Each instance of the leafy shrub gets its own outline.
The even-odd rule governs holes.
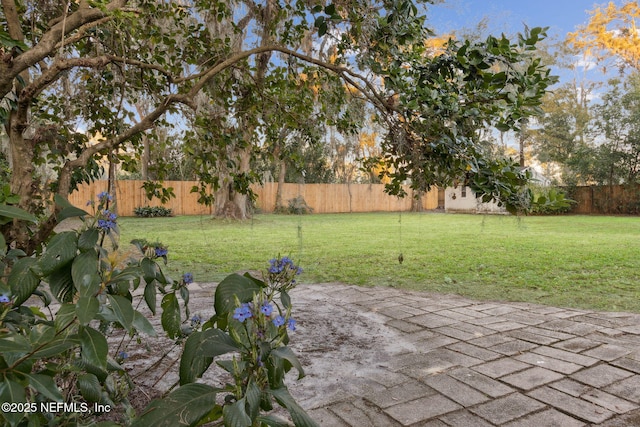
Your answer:
[[[159,242],[137,241],[140,255],[124,259],[117,251],[117,216],[110,211],[111,195],[102,192],[97,203],[90,202],[93,214],[73,206],[65,199],[56,196],[56,202],[61,209],[57,218],[80,217],[84,223],[80,229],[53,234],[40,255],[31,257],[16,249],[8,250],[4,237],[0,235],[0,270],[10,272],[0,279],[0,369],[0,401],[13,405],[0,413],[1,425],[83,425],[95,422],[93,409],[98,405],[104,412],[121,407],[125,424],[175,426],[186,420],[190,426],[223,418],[226,425],[284,425],[272,417],[260,413],[271,409],[273,400],[288,409],[297,426],[316,425],[293,400],[284,385],[284,374],[293,367],[303,376],[302,367],[287,345],[287,328],[295,328],[288,292],[295,284],[295,276],[301,272],[287,257],[272,260],[266,283],[249,276],[231,275],[217,287],[214,304],[217,314],[203,324],[189,317],[189,285],[194,277],[186,272],[179,281],[173,281],[164,274],[156,260],[160,258],[167,260],[168,249]],[[180,387],[161,400],[153,402],[138,419],[128,397],[133,384],[121,364],[128,354],[106,340],[112,331],[125,331],[132,338],[140,334],[156,338],[157,332],[147,318],[137,309],[143,302],[154,315],[159,311],[162,328],[168,337],[184,346],[180,369]],[[235,384],[220,390],[195,382],[209,367],[215,357],[230,352],[238,354],[230,361],[217,361],[218,365],[234,375]],[[0,223],[14,219],[36,222],[35,216],[15,207],[0,204]],[[216,402],[215,395],[222,392],[228,393],[223,403]],[[33,305],[32,297],[39,297],[43,304]],[[112,239],[112,246],[104,245],[106,238]]]
[[[287,257],[271,259],[265,282],[247,274],[243,276],[235,274],[226,277],[216,288],[214,302],[215,316],[203,323],[201,329],[190,334],[185,343],[180,363],[180,387],[165,398],[151,402],[140,418],[133,425],[137,427],[186,424],[196,425],[202,422],[224,418],[225,425],[240,426],[281,426],[288,425],[273,416],[262,414],[273,410],[274,401],[287,410],[296,426],[318,426],[293,399],[284,383],[285,374],[293,368],[297,370],[299,379],[304,376],[303,368],[291,349],[286,345],[289,341],[288,330],[295,330],[295,321],[291,315],[291,303],[288,291],[296,285],[295,277],[303,271]],[[230,374],[234,383],[219,389],[196,382],[212,365],[214,361],[216,366]],[[218,356],[229,353],[236,353],[232,359],[215,360]],[[221,394],[225,396],[221,399],[216,398]]]
[[[113,241],[111,248],[117,248],[117,216],[110,211],[111,195],[102,192],[97,203],[89,202],[94,211],[92,215],[71,205],[64,199],[57,197],[56,201],[61,208],[58,218],[79,217],[84,221],[81,229],[53,234],[39,257],[27,257],[16,251],[5,252],[4,238],[1,243],[3,263],[10,268],[10,274],[0,280],[0,346],[3,350],[0,360],[4,382],[0,390],[0,400],[20,405],[12,412],[4,412],[0,415],[8,425],[56,425],[85,423],[92,412],[83,410],[96,403],[105,408],[123,407],[129,413],[132,409],[126,396],[131,384],[114,351],[107,343],[107,332],[115,328],[125,331],[132,336],[142,333],[155,337],[156,332],[149,321],[133,305],[133,292],[140,287],[144,287],[144,299],[152,312],[157,310],[157,293],[162,293],[162,325],[169,336],[176,336],[180,330],[179,306],[164,303],[178,296],[189,298],[185,281],[173,282],[164,275],[153,258],[143,255],[136,260],[120,260],[116,253],[110,253],[104,244],[106,236]],[[7,206],[1,206],[0,215],[28,220],[28,214]],[[26,305],[31,296],[40,297],[48,315],[37,306]],[[53,403],[63,406],[42,406]]]
[[[138,217],[167,217],[172,216],[172,209],[161,206],[152,207],[150,206],[146,206],[144,207],[138,207],[134,209],[134,214]]]
[[[534,196],[534,203],[532,204],[531,213],[539,215],[551,215],[567,213],[571,210],[572,205],[577,202],[566,197],[566,193],[562,190],[554,187],[536,186],[532,186],[531,190]]]

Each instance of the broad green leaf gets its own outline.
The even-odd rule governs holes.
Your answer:
[[[17,403],[26,403],[26,398],[25,391],[22,385],[9,379],[6,379],[0,383],[0,402]],[[17,425],[20,420],[24,417],[24,413],[20,413],[4,412],[3,410],[2,415],[9,424],[13,426]]]
[[[253,276],[248,272],[247,272],[242,276],[251,280],[257,285],[262,288],[263,288],[267,285],[266,284],[264,281],[257,278]]]
[[[245,392],[245,396],[248,413],[251,419],[255,419],[259,414],[260,410],[261,392],[257,385],[256,386],[255,381],[250,381]]]
[[[151,311],[154,316],[156,314],[157,300],[157,291],[155,281],[155,279],[153,279],[145,285],[144,294],[144,298],[147,305]]]
[[[85,296],[94,297],[99,290],[101,281],[98,272],[98,254],[93,250],[89,250],[78,255],[74,260],[72,266],[71,273],[74,285],[81,296]]]
[[[260,292],[260,287],[249,278],[237,274],[233,274],[228,276],[220,282],[216,289],[214,306],[217,315],[223,315],[232,311],[235,309],[235,296],[242,302],[248,302],[252,300],[254,294]]]
[[[291,299],[289,295],[285,290],[281,291],[281,301],[285,309],[287,309],[291,308]]]
[[[204,331],[205,335],[201,342],[202,351],[207,355],[213,357],[235,351],[239,349],[238,344],[233,340],[223,331],[215,328],[211,328]]]
[[[94,249],[97,244],[99,237],[99,231],[95,228],[91,228],[81,233],[78,239],[78,246],[80,250],[89,250]]]
[[[23,336],[14,332],[9,334],[4,334],[0,336],[0,348],[2,352],[16,352],[25,353],[31,351],[31,345],[27,339]]]
[[[205,372],[213,361],[213,357],[205,355],[200,346],[206,332],[210,331],[211,329],[204,331],[197,331],[191,334],[186,341],[180,361],[179,373],[180,379],[180,385],[192,383]]]
[[[336,12],[335,4],[331,3],[324,8],[325,15],[326,14],[331,16],[337,13]]]
[[[89,327],[82,327],[79,333],[82,352],[82,359],[88,363],[106,370],[106,368],[108,349],[107,341],[104,335],[98,331]]]
[[[11,293],[15,300],[14,305],[18,306],[25,302],[33,293],[40,283],[40,279],[31,268],[37,263],[37,260],[33,258],[22,258],[15,263],[9,276],[8,283],[11,289]]]
[[[63,397],[55,382],[52,377],[42,374],[25,374],[25,376],[28,380],[29,386],[47,398],[47,399],[59,402],[63,400]]]
[[[70,207],[74,207],[74,205],[65,197],[58,194],[54,194],[54,201],[56,205],[62,209]]]
[[[68,218],[77,217],[81,217],[89,215],[87,212],[79,208],[72,206],[71,206],[63,208],[57,215],[57,218],[59,222],[60,222]]]
[[[157,333],[153,326],[145,316],[141,313],[136,310],[134,313],[133,326],[139,333],[143,333],[152,337],[156,337]]]
[[[144,280],[148,283],[153,282],[156,278],[157,272],[159,269],[156,263],[150,259],[145,257],[140,263],[144,274]]]
[[[56,328],[56,331],[60,331],[65,328],[69,325],[69,323],[73,322],[76,316],[76,309],[75,304],[69,303],[65,303],[60,306],[58,311],[54,320],[54,324]]]
[[[199,421],[199,425],[217,425],[220,423],[214,423],[215,421],[220,420],[223,416],[223,407],[217,403],[206,416]]]
[[[185,307],[187,307],[189,302],[189,298],[190,294],[189,293],[189,289],[186,287],[181,287],[179,291],[180,291],[180,295],[182,299],[184,302]]]
[[[101,304],[99,312],[97,316],[98,319],[105,322],[117,322],[118,320],[115,316],[110,306],[105,305]]]
[[[46,280],[48,281],[51,292],[60,302],[72,302],[75,292],[71,272],[71,264],[69,264],[57,270],[47,277]]]
[[[33,222],[37,222],[37,218],[30,213],[20,208],[13,206],[4,204],[0,204],[0,216],[9,218],[14,219],[23,220]]]
[[[42,256],[39,263],[43,273],[46,276],[65,265],[73,259],[77,252],[76,233],[72,231],[68,231],[55,235],[50,241],[47,246],[46,252]]]
[[[102,387],[98,378],[93,374],[89,373],[85,373],[78,376],[77,381],[78,386],[83,397],[89,402],[99,402],[102,396]]]
[[[45,324],[37,324],[32,326],[30,331],[29,338],[31,345],[35,348],[48,343],[54,340],[56,332],[55,327]]]
[[[80,341],[76,338],[67,337],[65,338],[59,338],[52,341],[34,353],[33,356],[35,358],[44,358],[62,354],[64,352],[72,348],[76,347],[80,345]]]
[[[164,329],[170,338],[174,338],[180,335],[180,325],[181,321],[180,316],[180,309],[178,301],[174,293],[171,293],[164,296],[161,305],[163,311],[161,317],[161,323]]]
[[[81,325],[86,325],[94,319],[99,310],[99,304],[98,300],[94,297],[86,296],[81,296],[76,304],[76,314]]]
[[[304,378],[305,374],[302,367],[297,357],[289,347],[283,346],[272,350],[270,354],[271,357],[282,359],[286,361],[293,367],[297,370],[299,374],[298,379]]]
[[[230,335],[233,340],[238,343],[247,348],[251,346],[250,340],[246,329],[243,323],[231,318],[231,314],[229,314],[230,321],[228,323],[227,327]]]
[[[238,350],[236,343],[224,332],[218,329],[211,328],[203,331],[197,331],[190,335],[186,341],[180,363],[180,384],[185,384],[193,382],[204,373],[211,363],[214,357]]]
[[[286,388],[282,387],[274,390],[269,391],[279,404],[287,409],[296,427],[319,427],[319,425],[312,419],[309,416],[295,401]]]
[[[224,405],[223,410],[224,423],[225,427],[248,427],[252,425],[252,421],[250,417],[246,411],[246,402],[245,398],[242,398],[230,405]]]
[[[134,318],[134,310],[130,301],[126,298],[119,295],[108,295],[107,297],[110,303],[111,308],[114,315],[118,321],[127,331],[131,331],[132,325]]]
[[[217,390],[205,384],[191,383],[183,386],[169,394],[166,398],[153,401],[149,404],[140,417],[133,422],[132,427],[174,427],[180,425],[198,425],[198,422],[206,417],[216,406],[216,394]]]
[[[142,276],[143,272],[139,267],[131,266],[133,267],[128,267],[123,270],[116,275],[111,277],[109,283],[127,282],[127,287],[129,283],[138,279]]]
[[[319,37],[323,37],[327,32],[328,28],[327,22],[323,19],[320,23],[318,27],[318,35]]]

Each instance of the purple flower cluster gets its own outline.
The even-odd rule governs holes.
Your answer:
[[[241,322],[253,317],[253,303],[244,303],[239,307],[234,310],[233,318]],[[288,319],[281,315],[276,315],[271,321],[277,328],[286,324],[287,328],[293,331],[296,331],[296,320],[292,318],[288,318]],[[259,312],[268,318],[272,316],[274,309],[271,303],[265,301],[260,305]]]
[[[104,191],[102,192],[101,192],[97,195],[99,202],[103,203],[107,201],[111,202],[112,200],[113,202],[113,198],[108,192]]]
[[[10,301],[10,297],[6,294],[0,294],[0,303],[9,303]]]
[[[233,318],[241,322],[243,322],[247,319],[252,317],[251,304],[249,303],[243,303],[242,305],[234,310],[234,313]]]
[[[260,310],[260,312],[264,314],[266,316],[271,316],[271,315],[273,311],[273,307],[269,302],[265,302],[261,305]]]
[[[155,247],[155,256],[158,257],[162,257],[167,255],[168,253],[168,249],[163,247]]]
[[[98,228],[102,229],[104,231],[108,231],[115,228],[117,215],[113,213],[108,210],[102,210],[102,218],[97,221]]]
[[[287,319],[286,320],[284,316],[278,315],[272,321],[274,325],[278,327],[283,326],[286,321],[287,325],[287,328],[291,330],[291,331],[295,331],[296,329],[296,320],[292,318]]]
[[[193,283],[193,274],[188,272],[183,274],[182,279],[185,284],[189,284]]]
[[[285,324],[285,319],[283,316],[279,315],[278,315],[272,321],[275,326],[279,327]]]
[[[270,265],[269,270],[268,268],[269,273],[276,274],[280,274],[288,269],[295,272],[296,276],[302,273],[302,268],[295,265],[292,259],[286,256],[285,256],[280,259],[276,258],[269,260]]]

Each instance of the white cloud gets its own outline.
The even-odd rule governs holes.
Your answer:
[[[572,64],[577,68],[581,68],[585,70],[585,71],[592,70],[596,68],[597,64],[594,58],[590,56],[586,55],[574,55],[575,60]]]

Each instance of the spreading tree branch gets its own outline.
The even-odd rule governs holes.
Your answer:
[[[65,36],[88,24],[99,21],[108,16],[111,11],[121,9],[127,2],[127,0],[114,0],[105,6],[105,10],[90,7],[85,1],[81,2],[77,10],[67,16],[64,20],[60,20],[50,27],[43,35],[36,45],[24,52],[13,58],[11,62],[0,62],[0,98],[2,98],[11,91],[14,78],[24,71],[38,63],[42,60],[55,54],[56,48]],[[3,0],[3,5],[10,2],[10,0]]]

